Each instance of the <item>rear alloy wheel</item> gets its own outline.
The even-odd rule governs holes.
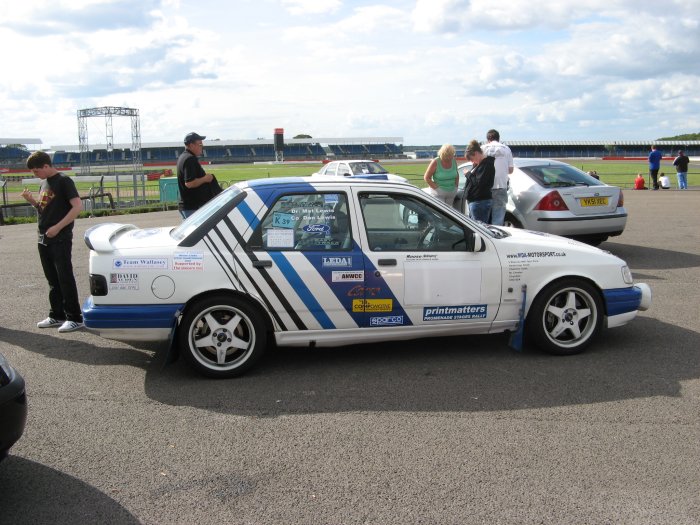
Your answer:
[[[267,334],[259,311],[242,299],[225,295],[216,295],[199,300],[188,307],[182,319],[179,329],[179,341],[181,351],[199,372],[209,377],[224,378],[240,375],[252,367],[264,353],[267,343]]]
[[[599,292],[591,285],[579,279],[566,279],[549,284],[536,298],[527,316],[526,327],[527,332],[535,344],[550,353],[560,355],[571,355],[582,352],[601,331],[603,320],[603,303]]]

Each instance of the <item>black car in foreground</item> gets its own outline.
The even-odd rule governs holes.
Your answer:
[[[25,427],[27,412],[27,404],[24,379],[7,361],[0,352],[0,462],[6,457],[11,447],[22,435]]]

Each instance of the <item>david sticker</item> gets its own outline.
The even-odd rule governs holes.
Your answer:
[[[109,284],[109,290],[139,290],[139,279],[137,273],[110,273]]]

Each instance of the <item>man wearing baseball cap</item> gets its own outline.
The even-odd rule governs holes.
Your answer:
[[[190,131],[184,138],[185,150],[179,157],[177,163],[177,173],[180,198],[178,207],[183,218],[187,218],[214,196],[222,190],[213,174],[205,172],[197,158],[203,154],[203,141],[206,137]]]

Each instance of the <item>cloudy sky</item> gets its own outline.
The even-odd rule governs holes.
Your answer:
[[[0,0],[0,41],[3,47],[0,75],[0,137],[39,137],[46,146],[78,143],[77,109],[107,106],[124,106],[139,109],[142,143],[179,141],[191,130],[222,140],[271,138],[275,127],[284,127],[286,139],[302,132],[317,137],[400,136],[406,145],[463,144],[496,126],[504,140],[643,140],[700,131],[700,0],[665,1],[633,0],[221,0]],[[114,142],[130,142],[130,118],[114,118]],[[105,142],[104,119],[90,118],[89,144]]]

